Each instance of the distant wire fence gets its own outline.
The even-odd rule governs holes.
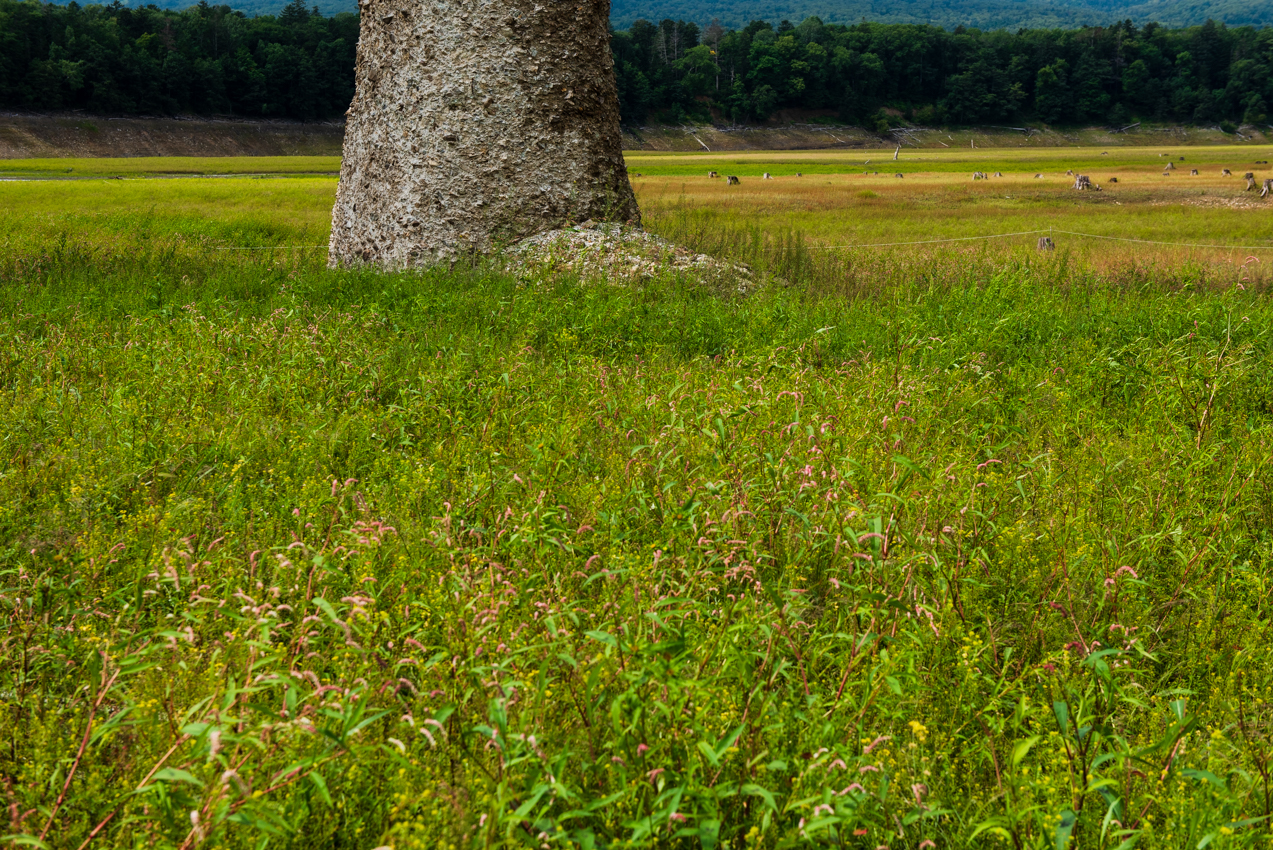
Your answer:
[[[1255,251],[1273,251],[1273,244],[1256,246],[1174,242],[1112,236],[1055,229],[1041,229],[1019,232],[938,239],[879,243],[866,243],[847,245],[808,245],[811,250],[834,250],[913,246],[999,239],[1016,237],[1045,235],[1050,236],[1063,235],[1102,240],[1151,245],[1185,248]]]
[[[807,245],[810,250],[843,250],[915,246],[989,240],[1042,235],[1053,236],[1060,235],[1119,242],[1170,247],[1218,250],[1273,251],[1273,244],[1263,245],[1236,245],[1176,242],[1113,236],[1055,229],[1040,229],[1007,233],[923,240],[842,245]],[[285,245],[283,246],[209,247],[210,250],[219,251],[326,250],[330,250],[330,245]]]
[[[241,247],[225,247],[209,246],[209,250],[220,251],[258,251],[281,250],[309,250],[313,249],[330,250],[329,245],[294,245],[292,246],[263,246]]]

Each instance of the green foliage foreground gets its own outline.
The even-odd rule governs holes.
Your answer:
[[[1273,750],[1270,572],[1273,309],[1262,292],[1214,285],[1201,270],[1164,268],[1118,285],[1059,256],[1023,262],[979,253],[936,255],[918,267],[883,258],[848,292],[832,279],[722,293],[673,278],[625,287],[558,277],[521,281],[484,269],[409,275],[326,272],[320,258],[205,252],[152,232],[143,239],[75,237],[9,244],[0,259],[0,595],[8,625],[0,641],[0,768],[6,829],[19,844],[55,847],[955,847],[1267,847]]]

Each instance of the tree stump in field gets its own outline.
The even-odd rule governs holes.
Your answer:
[[[1174,163],[1169,161],[1166,165],[1164,170],[1167,171],[1175,170],[1175,166]]]
[[[708,176],[709,179],[716,179],[719,177],[718,172],[714,171],[709,171]]]
[[[1199,173],[1198,169],[1192,169],[1191,172],[1191,176],[1199,176]]]
[[[1088,175],[1077,175],[1073,189],[1081,191],[1093,189],[1093,185]]]
[[[1263,189],[1260,196],[1262,198],[1266,198],[1273,194],[1273,179],[1266,179],[1263,185]]]
[[[330,265],[370,264],[395,269],[451,262],[470,254],[487,252],[537,233],[584,220],[639,222],[639,212],[622,157],[617,94],[609,42],[610,0],[549,3],[532,0],[431,0],[360,0],[361,28],[356,71],[356,94],[348,115],[339,188],[333,216]]]
[[[1230,169],[1226,168],[1222,170],[1222,176],[1232,176]]]
[[[1119,183],[1119,178],[1115,177],[1111,177],[1107,182],[1109,182],[1113,184],[1115,184]]]
[[[727,176],[727,185],[740,185],[741,183],[740,179],[736,176]]]
[[[1037,245],[1039,251],[1054,251],[1056,246],[1050,237],[1039,237]]]
[[[1247,186],[1245,191],[1253,191],[1257,189],[1257,184],[1253,174],[1249,173],[1244,177],[1247,181]]]
[[[987,175],[983,172],[977,171],[973,173],[973,180],[978,181],[988,179]]]

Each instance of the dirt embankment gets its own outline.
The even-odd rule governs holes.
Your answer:
[[[656,152],[797,150],[877,148],[898,145],[911,148],[1114,147],[1174,145],[1269,144],[1273,139],[1273,128],[1243,128],[1240,134],[1225,134],[1217,128],[1138,126],[1121,133],[1101,128],[1062,130],[995,127],[953,130],[906,127],[889,134],[877,134],[857,127],[790,121],[782,124],[730,126],[660,126],[624,128],[623,149]],[[344,124],[202,119],[145,118],[109,118],[69,115],[31,115],[0,113],[0,159],[76,157],[341,155]]]
[[[341,124],[281,122],[259,122],[207,119],[133,118],[108,118],[67,115],[51,116],[0,113],[0,159],[79,157],[198,156],[340,155],[344,129]]]
[[[878,148],[896,145],[906,148],[1004,148],[1180,146],[1198,145],[1269,144],[1273,137],[1273,126],[1263,130],[1245,126],[1239,134],[1227,134],[1216,128],[1141,125],[1124,131],[1096,128],[1070,130],[994,127],[951,130],[931,128],[905,127],[888,134],[874,133],[860,128],[831,124],[790,123],[778,126],[664,126],[624,128],[624,147],[628,150],[682,152],[700,151],[795,150]]]

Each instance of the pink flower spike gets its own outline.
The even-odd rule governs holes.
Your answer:
[[[891,736],[879,736],[865,749],[865,753],[869,754],[875,747],[884,742],[891,740]]]

